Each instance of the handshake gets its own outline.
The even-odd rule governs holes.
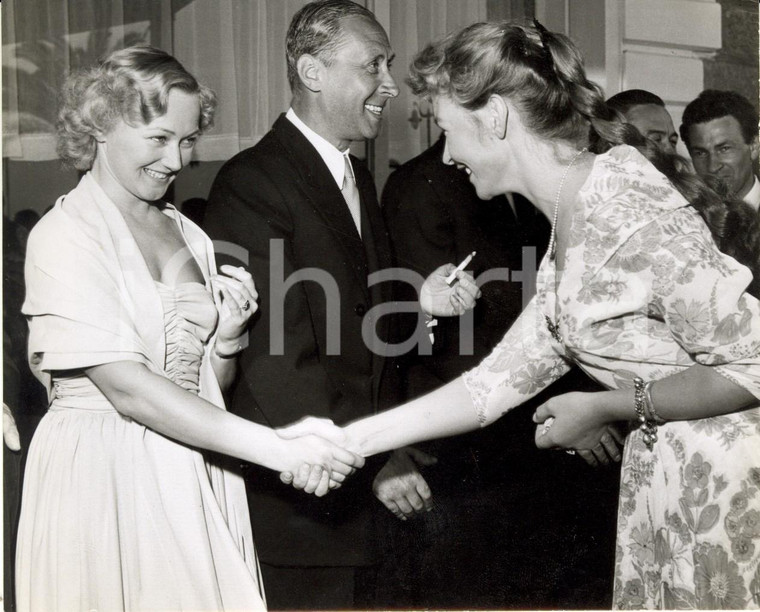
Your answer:
[[[329,491],[340,487],[346,478],[364,465],[365,459],[358,451],[357,445],[350,442],[346,430],[336,425],[329,419],[308,416],[289,426],[276,429],[275,432],[282,442],[283,451],[282,458],[273,469],[280,471],[280,478],[282,482],[319,497],[326,495]]]
[[[345,479],[364,465],[364,457],[361,452],[361,442],[351,439],[350,428],[342,428],[325,418],[307,417],[287,427],[276,429],[277,448],[276,457],[267,462],[267,466],[280,472],[280,479],[295,488],[320,497],[341,486]],[[428,276],[420,289],[420,306],[423,312],[432,316],[458,316],[472,308],[481,294],[474,278],[464,270],[472,258],[473,253],[458,266],[447,264],[439,267]]]

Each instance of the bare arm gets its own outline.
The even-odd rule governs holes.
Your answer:
[[[152,372],[138,362],[116,362],[88,368],[86,373],[120,413],[162,434],[189,445],[230,455],[278,471],[296,471],[304,463],[320,466],[333,474],[347,475],[363,463],[352,454],[316,436],[308,436],[295,440],[284,440],[273,430],[236,416],[183,389],[164,377]]]
[[[399,407],[356,421],[345,428],[353,449],[364,457],[426,440],[456,435],[476,429],[480,426],[470,394],[461,377],[436,390]],[[549,433],[541,437],[540,447],[593,448],[610,423],[635,419],[632,389],[595,393],[572,393],[553,398],[537,409],[535,421],[542,422],[550,415],[558,418]],[[659,416],[667,420],[697,419],[737,411],[749,405],[756,399],[747,391],[706,366],[696,365],[681,373],[659,381],[653,385],[653,397]],[[568,398],[577,400],[568,405]]]
[[[569,368],[564,359],[555,352],[547,338],[547,333],[534,299],[487,358],[477,367],[443,386],[400,407],[356,421],[346,428],[349,441],[358,445],[349,447],[366,456],[414,444],[421,441],[456,435],[477,429],[496,420],[506,412],[528,400],[565,373]],[[465,382],[465,376],[478,390],[474,400]]]
[[[536,444],[542,448],[560,447],[593,450],[609,423],[636,420],[633,389],[620,389],[611,391],[592,393],[570,393],[554,397],[538,408],[534,416],[534,422],[541,423],[551,416],[556,418],[546,433],[540,425],[536,433]],[[749,391],[729,380],[708,366],[696,364],[681,372],[657,381],[651,387],[652,402],[659,417],[667,421],[701,419],[737,411],[747,407],[758,401]]]
[[[659,416],[666,420],[690,420],[710,417],[738,411],[758,401],[747,389],[736,384],[717,372],[712,367],[696,364],[683,371],[653,383],[651,390],[652,401]],[[630,390],[624,392],[614,391],[617,395],[607,410],[611,421],[635,418],[633,411],[632,394]]]
[[[217,346],[212,348],[210,360],[216,378],[222,392],[226,393],[233,383],[237,375],[238,370],[237,363],[238,359],[237,355],[230,357],[219,357],[224,354]]]
[[[368,456],[427,440],[456,435],[477,429],[480,425],[475,407],[461,376],[438,389],[396,408],[356,421],[344,428],[351,443],[351,448],[363,456]]]

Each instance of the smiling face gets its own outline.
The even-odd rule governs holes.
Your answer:
[[[665,108],[654,104],[639,104],[631,107],[625,113],[626,122],[635,126],[643,136],[651,141],[662,151],[668,153],[675,153],[678,137],[669,113]]]
[[[317,125],[311,126],[319,134],[342,151],[354,140],[373,139],[378,135],[384,107],[389,99],[397,96],[399,91],[390,71],[393,55],[386,33],[377,23],[370,19],[358,16],[349,16],[341,20],[343,38],[328,65],[321,61],[320,95],[317,104]]]
[[[122,119],[102,137],[98,137],[98,147],[93,170],[94,176],[106,193],[116,204],[128,206],[140,202],[153,202],[161,199],[178,173],[190,160],[199,132],[200,107],[199,96],[173,88],[168,95],[166,113],[147,124],[130,125]]]
[[[487,200],[507,191],[502,183],[505,174],[503,165],[493,146],[493,142],[484,126],[488,112],[486,108],[476,111],[469,111],[447,96],[436,96],[433,100],[433,108],[437,125],[443,130],[446,140],[443,156],[444,163],[456,165],[460,170],[466,172],[480,199]]]
[[[736,118],[729,115],[689,126],[689,152],[696,172],[701,176],[713,176],[722,180],[737,197],[742,198],[751,190],[754,180],[753,164],[758,158],[758,140],[756,136],[750,144],[745,142],[740,125]]]

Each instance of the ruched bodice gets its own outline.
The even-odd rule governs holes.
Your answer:
[[[205,346],[216,325],[217,313],[211,294],[202,284],[195,282],[187,282],[171,287],[156,281],[156,285],[163,305],[166,343],[165,370],[167,377],[175,383],[187,390],[197,394],[199,390],[199,376],[200,366]]]
[[[164,368],[167,378],[190,392],[198,394],[201,362],[206,344],[216,325],[217,313],[211,294],[201,283],[187,282],[171,287],[155,281],[163,310],[166,348]],[[49,409],[56,410],[73,408],[90,410],[113,411],[113,406],[91,380],[78,369],[71,372],[55,372],[52,379],[54,401]]]
[[[34,229],[27,254],[25,314],[30,322],[30,366],[49,391],[51,407],[40,422],[28,450],[17,542],[16,577],[17,610],[59,612],[74,610],[265,610],[243,480],[233,463],[223,463],[185,442],[185,435],[200,416],[201,399],[221,412],[226,408],[212,363],[203,358],[218,320],[213,297],[203,281],[183,283],[173,288],[156,282],[119,210],[89,173]],[[212,241],[197,227],[168,204],[162,211],[174,221],[205,280],[216,274]],[[109,394],[119,407],[119,411],[86,374],[89,367],[138,363],[145,368],[112,367]],[[124,384],[123,373],[134,373],[135,378]]]

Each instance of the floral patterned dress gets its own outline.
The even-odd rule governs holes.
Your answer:
[[[548,257],[540,265],[537,296],[489,357],[464,377],[483,424],[523,402],[564,374],[574,362],[607,388],[633,387],[633,377],[656,381],[698,363],[714,367],[715,371],[760,397],[760,303],[744,291],[752,278],[748,270],[718,250],[700,216],[668,182],[636,149],[621,145],[597,157],[590,175],[577,196],[563,270],[559,271]],[[659,427],[659,440],[649,452],[638,428],[628,435],[623,456],[617,535],[613,606],[620,609],[683,608],[760,608],[760,402],[743,411],[699,420],[669,422]]]

